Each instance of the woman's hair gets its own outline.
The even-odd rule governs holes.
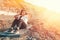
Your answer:
[[[21,16],[24,10],[21,10],[20,14]]]
[[[22,15],[23,11],[24,11],[26,10],[21,10],[20,15]],[[26,15],[27,15],[26,11],[25,14]]]

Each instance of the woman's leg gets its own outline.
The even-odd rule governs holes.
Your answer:
[[[16,26],[18,21],[19,20],[15,19],[12,24],[11,27],[11,31],[13,30],[17,30],[15,28],[15,24]]]
[[[23,22],[22,21],[20,28],[21,29],[26,29],[27,25]]]
[[[11,27],[14,27],[16,25],[16,21],[18,20],[15,19],[12,24]]]

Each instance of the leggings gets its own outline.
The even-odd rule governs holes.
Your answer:
[[[22,21],[15,19],[12,24],[11,27],[15,28],[14,27],[16,26],[20,28],[21,29],[25,29],[27,25],[26,25],[24,21]]]

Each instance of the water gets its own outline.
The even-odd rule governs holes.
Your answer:
[[[7,37],[3,37],[1,38],[0,39],[1,40],[21,40],[18,38],[13,38]]]
[[[25,32],[26,32],[25,30],[20,30],[20,31],[18,35],[17,34],[10,34],[10,33],[8,33],[7,34],[3,32],[4,33],[0,32],[0,40],[26,40],[26,35]],[[1,34],[3,35],[3,37],[1,37]],[[4,37],[4,36],[6,36]],[[17,36],[16,36],[17,35]]]

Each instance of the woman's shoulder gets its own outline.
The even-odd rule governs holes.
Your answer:
[[[28,15],[26,15],[22,17],[28,18]]]

